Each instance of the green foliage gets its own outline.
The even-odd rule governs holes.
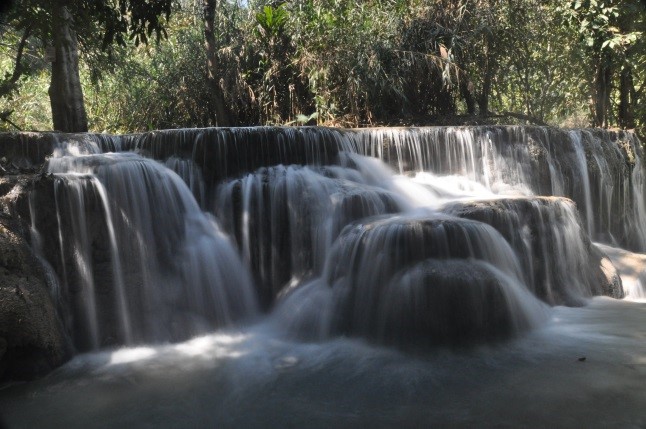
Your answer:
[[[312,0],[293,2],[221,0],[216,10],[215,28],[220,87],[237,125],[318,123],[346,125],[428,123],[442,117],[473,113],[517,112],[552,124],[587,125],[594,117],[589,103],[597,82],[596,65],[604,63],[609,71],[609,120],[617,122],[620,100],[628,97],[637,128],[646,124],[646,48],[644,6],[640,0],[542,0],[538,2],[530,0],[382,0],[378,1]],[[80,17],[88,18],[79,35],[83,65],[81,69],[91,129],[124,132],[154,128],[212,126],[213,108],[208,86],[200,1],[182,0],[182,9],[169,9],[170,1],[116,1],[112,3],[75,0]],[[46,89],[47,64],[33,60],[12,99],[0,100],[0,112],[12,108],[18,125],[28,128],[45,128],[48,120],[40,118],[48,103],[33,104],[37,93]],[[13,53],[0,62],[0,76],[11,74],[16,45],[26,22],[17,16],[3,50]],[[47,35],[35,27],[28,51],[32,57],[42,58]],[[23,1],[35,23],[46,20],[46,14],[37,0]],[[150,21],[138,6],[149,3],[155,7]],[[148,47],[140,44],[151,39],[161,40],[168,36],[166,41]],[[620,74],[627,89],[620,94]]]
[[[98,131],[127,132],[151,129],[203,126],[208,120],[206,81],[206,63],[203,52],[201,35],[189,27],[176,29],[167,42],[158,46],[142,47],[131,47],[129,51],[130,55],[122,55],[122,61],[112,74],[107,75],[95,84],[88,82],[85,86],[86,105],[91,122],[90,127]],[[85,77],[89,77],[86,69]]]
[[[150,37],[154,35],[158,41],[166,35],[164,26],[170,15],[173,0],[16,0],[8,11],[2,18],[6,33],[21,36],[16,48],[16,54],[13,66],[13,72],[7,72],[5,79],[0,82],[0,98],[9,99],[17,92],[21,78],[29,78],[38,71],[26,66],[23,53],[34,45],[39,45],[43,50],[55,46],[62,27],[61,16],[72,16],[70,27],[91,72],[91,79],[96,82],[104,69],[110,70],[113,45],[126,47],[125,37],[129,36],[135,46],[147,42]],[[56,88],[79,86],[77,76],[69,76],[66,83],[56,86]],[[4,122],[12,124],[8,118],[13,110],[2,110],[0,116]],[[85,129],[84,116],[78,120],[81,129]],[[80,93],[79,88],[72,88],[70,92]],[[71,50],[76,57],[76,46]],[[57,106],[66,105],[58,102]],[[81,104],[79,111],[84,111]]]
[[[270,5],[266,5],[261,9],[263,10],[255,15],[256,21],[261,28],[264,37],[277,37],[283,30],[288,19],[288,14],[286,10],[283,6],[274,7]]]

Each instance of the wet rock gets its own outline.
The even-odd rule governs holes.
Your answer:
[[[263,306],[268,307],[273,303],[276,296],[293,279],[303,280],[320,274],[330,245],[346,225],[363,218],[399,211],[393,195],[384,190],[356,182],[334,177],[334,172],[326,169],[295,166],[276,166],[261,169],[240,179],[229,181],[220,186],[214,209],[226,231],[233,236],[253,271]]]
[[[552,305],[581,305],[583,298],[603,294],[620,298],[616,283],[621,281],[610,272],[607,263],[604,271],[602,255],[595,251],[583,227],[574,203],[570,199],[555,197],[532,197],[530,198],[510,198],[452,203],[445,207],[444,211],[453,215],[486,223],[498,230],[511,245],[523,267],[525,280],[539,298]]]
[[[47,282],[41,266],[31,253],[25,240],[2,224],[0,230],[0,379],[27,379],[44,374],[64,362],[68,355],[62,332],[62,328],[54,307]]]
[[[598,263],[600,270],[595,271],[596,280],[601,286],[602,294],[617,299],[621,299],[625,297],[626,293],[621,275],[612,259],[604,253],[595,244],[592,249],[591,257],[595,265]]]
[[[3,166],[9,173],[24,173],[35,172],[45,161],[47,156],[52,155],[56,137],[56,133],[17,132],[5,132],[0,134],[0,158]]]
[[[470,220],[451,217],[422,218],[413,216],[401,215],[387,218],[381,218],[346,228],[338,239],[328,262],[325,280],[333,290],[335,306],[332,331],[367,337],[384,343],[430,345],[446,345],[472,344],[507,337],[529,325],[540,305],[523,284],[519,267],[510,247],[500,234],[488,225]]]
[[[508,281],[486,263],[463,260],[436,260],[430,259],[399,272],[383,292],[375,325],[353,325],[353,330],[366,330],[367,335],[387,344],[423,346],[454,345],[469,345],[495,341],[508,338],[528,328],[531,324],[531,316],[522,311],[522,286]]]
[[[606,275],[608,286],[617,298],[625,297],[629,299],[646,299],[646,255],[627,251],[623,249],[613,247],[606,245],[595,243],[595,246],[605,268],[604,273]]]

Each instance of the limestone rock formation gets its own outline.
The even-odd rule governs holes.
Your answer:
[[[641,300],[646,299],[646,255],[632,252],[602,244],[596,243],[597,252],[601,254],[604,271],[604,275],[607,271],[607,277],[616,281],[610,282],[615,291],[618,289],[618,293],[625,294],[627,299],[634,299]]]
[[[446,213],[486,223],[498,230],[512,246],[523,267],[526,282],[538,297],[550,304],[580,305],[582,298],[602,294],[617,298],[623,297],[619,278],[612,273],[612,267],[600,252],[593,248],[582,224],[574,203],[570,199],[555,197],[534,197],[530,198],[504,198],[488,200],[452,203],[445,208]]]
[[[334,294],[334,318],[332,330],[365,337],[381,342],[406,345],[409,341],[425,346],[474,344],[511,336],[534,324],[541,316],[542,307],[522,283],[520,269],[509,246],[498,232],[490,226],[480,222],[452,217],[424,217],[401,215],[376,219],[345,229],[332,250],[325,277]]]

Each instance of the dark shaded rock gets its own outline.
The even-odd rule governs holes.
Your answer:
[[[18,132],[6,132],[0,134],[0,158],[4,169],[14,173],[25,172],[32,172],[37,170],[41,164],[45,162],[47,156],[52,154],[56,139],[56,133]]]
[[[44,374],[63,363],[68,356],[66,345],[62,332],[62,328],[50,295],[50,291],[41,265],[32,255],[25,241],[5,225],[0,225],[0,356],[0,378],[9,379],[27,379]]]
[[[423,346],[452,345],[469,345],[506,339],[529,327],[531,316],[520,312],[520,301],[523,295],[518,289],[521,285],[507,282],[489,264],[464,260],[436,260],[430,259],[404,270],[394,277],[381,296],[379,314],[376,326],[367,326],[367,335],[387,344]]]

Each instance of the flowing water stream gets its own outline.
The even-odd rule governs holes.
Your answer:
[[[646,303],[646,256],[628,252],[646,250],[646,215],[640,142],[632,135],[593,130],[563,131],[537,127],[467,127],[447,128],[349,130],[286,128],[179,130],[127,136],[84,135],[61,138],[47,167],[52,176],[56,230],[45,230],[38,222],[38,194],[30,198],[35,251],[53,267],[57,281],[51,292],[71,346],[80,354],[42,380],[0,388],[0,414],[9,428],[54,427],[596,427],[646,427]],[[609,256],[624,279],[623,290],[605,270],[611,263],[601,252]]]

